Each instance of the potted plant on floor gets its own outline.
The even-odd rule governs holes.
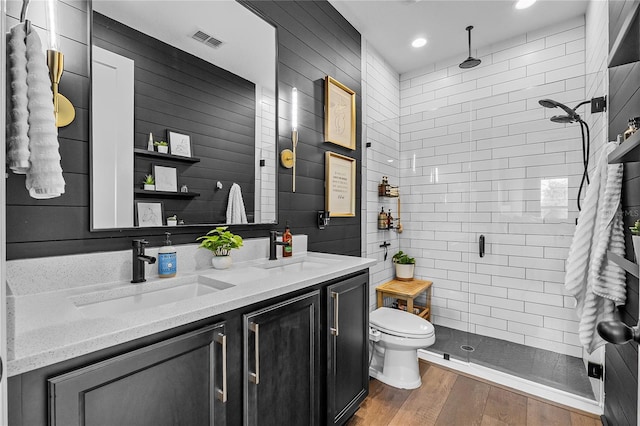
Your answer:
[[[225,269],[230,267],[232,263],[230,255],[231,250],[239,248],[243,245],[242,237],[234,234],[227,230],[228,227],[217,227],[210,231],[204,236],[198,237],[196,240],[201,242],[199,247],[209,250],[213,253],[212,264],[215,269]]]
[[[415,258],[410,257],[402,251],[398,251],[392,258],[393,262],[395,265],[395,275],[397,280],[404,281],[411,281],[414,276],[415,262]]]
[[[638,263],[640,259],[640,219],[633,224],[635,225],[629,228],[632,234],[632,241],[635,255],[636,263]]]
[[[155,180],[153,176],[154,175],[149,174],[147,175],[146,175],[143,181],[143,188],[144,190],[153,191],[155,190]]]

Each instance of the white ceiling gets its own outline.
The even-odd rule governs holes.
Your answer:
[[[483,47],[584,14],[589,0],[538,0],[530,9],[518,10],[514,8],[516,0],[330,0],[328,1],[345,17],[395,70],[400,74],[419,69],[438,61],[459,57],[460,63],[468,57],[468,35],[465,28],[472,24],[472,56],[476,56],[476,48]],[[410,44],[416,37],[425,37],[429,41],[423,48],[413,48]]]

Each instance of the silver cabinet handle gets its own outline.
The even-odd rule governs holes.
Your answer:
[[[331,292],[331,297],[333,298],[334,304],[334,327],[331,328],[331,334],[335,336],[339,336],[339,293],[335,292]]]
[[[250,372],[249,377],[250,381],[256,384],[259,384],[259,324],[252,322],[249,325],[250,331],[254,332],[254,336],[255,340],[254,343],[255,349],[254,347],[255,359],[255,372]]]
[[[216,395],[218,399],[224,403],[228,402],[227,401],[227,393],[228,395],[227,386],[227,336],[219,332],[216,337],[216,342],[221,344],[222,348],[222,389],[216,389]]]

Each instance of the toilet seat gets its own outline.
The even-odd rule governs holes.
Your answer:
[[[381,307],[370,313],[370,325],[375,328],[384,333],[400,337],[417,338],[426,338],[434,335],[434,328],[432,324],[426,320],[416,315],[408,313],[404,311],[396,309]]]

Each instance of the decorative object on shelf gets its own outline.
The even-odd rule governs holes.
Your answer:
[[[292,128],[291,132],[292,146],[292,150],[286,149],[282,150],[280,156],[281,164],[286,168],[292,168],[292,192],[296,192],[296,154],[298,138],[298,133],[297,129],[298,123],[298,103],[297,88],[293,86],[291,98],[292,109],[291,116]]]
[[[628,120],[628,127],[623,134],[623,140],[626,140],[636,132],[640,126],[640,117],[633,117]]]
[[[402,251],[398,251],[397,253],[393,255],[392,260],[395,266],[395,270],[396,280],[403,281],[408,281],[412,280],[414,276],[415,262],[415,258],[410,257]]]
[[[186,157],[192,157],[192,151],[191,140],[190,135],[182,133],[177,132],[172,130],[167,130],[167,138],[169,142],[171,155]]]
[[[379,196],[383,196],[388,193],[388,186],[389,188],[388,178],[387,176],[383,176],[382,178],[382,182],[378,185],[378,194]]]
[[[141,227],[147,227],[162,226],[163,222],[162,218],[164,217],[163,210],[163,204],[160,202],[148,202],[136,201],[135,208],[136,206],[136,221],[135,225]]]
[[[394,221],[394,219],[391,213],[391,211],[389,208],[387,215],[387,229],[393,229]]]
[[[189,192],[189,190],[186,184],[183,184],[180,188],[180,192],[185,193]]]
[[[166,222],[167,222],[167,226],[177,226],[178,222],[177,215],[175,215],[167,217]]]
[[[325,76],[325,141],[339,145],[352,150],[356,150],[356,107],[355,92],[336,80],[329,76]]]
[[[155,180],[153,175],[149,174],[148,173],[143,181],[143,189],[149,191],[154,191],[155,189]]]
[[[151,131],[149,134],[147,149],[147,151],[155,151],[155,147],[153,137],[153,135]]]
[[[153,166],[154,175],[156,183],[156,190],[158,191],[177,192],[178,188],[177,183],[177,172],[176,168],[157,165]]]
[[[243,245],[242,237],[234,234],[227,230],[229,228],[225,226],[226,227],[217,227],[209,232],[204,236],[199,237],[195,240],[201,242],[199,247],[209,250],[213,253],[212,264],[215,269],[226,269],[230,267],[232,263],[230,255],[231,250],[239,248]]]
[[[157,150],[159,153],[168,154],[168,148],[169,150],[168,143],[165,141],[157,141],[153,143],[157,148]]]
[[[635,225],[629,228],[632,234],[632,241],[635,255],[636,263],[640,263],[640,219],[633,224]]]
[[[378,229],[382,230],[387,229],[388,229],[388,220],[386,212],[384,211],[384,207],[381,207],[381,211],[378,215]]]
[[[325,210],[330,212],[330,217],[351,217],[355,216],[356,195],[356,160],[352,158],[331,152],[325,152],[325,181],[326,203]]]

